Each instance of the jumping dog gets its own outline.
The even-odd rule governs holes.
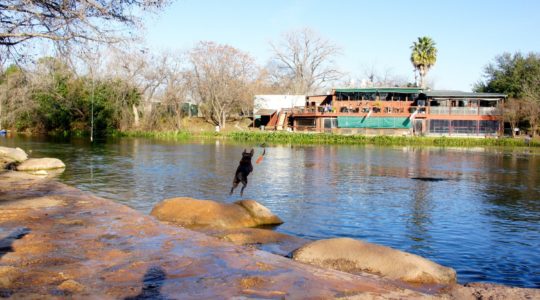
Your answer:
[[[242,187],[240,193],[241,197],[243,195],[243,191],[247,185],[248,181],[248,175],[253,171],[253,167],[251,161],[254,154],[254,150],[253,149],[248,153],[245,148],[242,153],[242,157],[240,161],[233,180],[233,184],[230,193],[232,195],[234,190],[238,185],[241,182],[243,186]]]

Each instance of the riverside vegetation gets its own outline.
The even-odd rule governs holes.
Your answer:
[[[141,137],[162,139],[185,140],[194,138],[213,139],[226,139],[243,142],[260,143],[287,144],[358,144],[363,145],[370,144],[384,146],[429,146],[452,147],[523,147],[540,147],[540,142],[537,140],[532,140],[528,145],[523,139],[509,138],[468,138],[458,137],[392,136],[341,135],[321,133],[314,134],[310,133],[274,132],[246,131],[215,132],[207,131],[198,132],[182,131],[168,131],[164,132],[148,131],[131,131],[129,132],[120,132],[116,135],[128,137]]]

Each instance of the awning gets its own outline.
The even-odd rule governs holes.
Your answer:
[[[254,115],[269,116],[270,116],[274,114],[277,110],[271,109],[260,109],[254,113],[256,114]]]

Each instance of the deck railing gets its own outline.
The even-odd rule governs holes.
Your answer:
[[[355,106],[351,107],[347,106],[336,106],[332,107],[316,106],[311,106],[303,108],[294,108],[291,113],[298,114],[309,114],[317,116],[324,115],[365,115],[372,111],[372,114],[379,115],[386,115],[390,114],[395,115],[401,115],[405,116],[413,113],[417,110],[419,110],[419,114],[442,115],[471,115],[494,116],[501,115],[501,110],[496,107],[435,107],[423,106],[419,107],[415,106],[396,106],[374,105],[372,106]]]

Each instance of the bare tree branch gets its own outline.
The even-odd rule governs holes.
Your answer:
[[[168,4],[170,0],[33,0],[4,0],[0,6],[0,51],[3,47],[7,55],[14,55],[12,48],[25,46],[27,42],[36,39],[48,40],[61,47],[71,43],[73,44],[85,42],[115,43],[127,37],[124,29],[140,24],[140,12],[151,9],[158,9]]]
[[[253,96],[249,94],[251,84],[256,80],[257,70],[255,67],[254,59],[247,54],[227,45],[222,45],[209,42],[201,42],[198,46],[193,49],[190,54],[190,59],[192,67],[190,81],[196,95],[201,101],[201,107],[204,111],[206,118],[223,128],[227,119],[234,110],[239,111],[248,98]]]
[[[270,45],[274,53],[273,61],[280,73],[285,85],[289,86],[290,92],[304,94],[314,92],[322,87],[327,83],[331,81],[338,80],[343,74],[336,69],[333,59],[340,54],[340,49],[329,41],[324,39],[308,28],[297,31],[290,32],[284,35],[283,41],[278,45],[271,43]]]

